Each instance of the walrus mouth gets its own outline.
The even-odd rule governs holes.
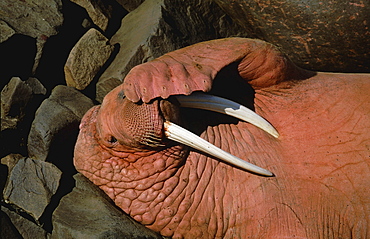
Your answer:
[[[186,96],[176,96],[177,99],[181,107],[185,107],[196,108],[213,111],[229,115],[250,123],[262,129],[276,138],[280,136],[273,126],[263,118],[249,109],[235,102],[223,98],[205,94],[203,93],[193,93],[192,95]],[[223,150],[176,124],[166,120],[164,123],[164,128],[165,136],[169,139],[188,146],[215,157],[229,164],[253,173],[265,176],[275,176],[272,172],[245,161]]]

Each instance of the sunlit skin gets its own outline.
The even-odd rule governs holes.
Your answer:
[[[316,73],[296,67],[285,55],[272,45],[259,40],[239,38],[228,38],[201,43],[169,53],[157,59],[133,68],[122,84],[106,95],[101,106],[96,106],[86,113],[81,123],[74,159],[76,169],[105,191],[120,208],[140,223],[165,236],[177,238],[365,238],[370,232],[370,142],[370,74]],[[269,122],[280,133],[278,138],[245,121],[205,110],[181,108],[173,95],[188,95],[197,91],[213,94],[244,104],[251,103],[253,110]],[[265,177],[245,171],[192,148],[167,139],[164,124],[167,120],[178,124],[225,151],[274,173],[274,177]],[[224,68],[227,73],[219,77]]]

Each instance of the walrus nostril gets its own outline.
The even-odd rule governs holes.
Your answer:
[[[111,136],[108,141],[110,142],[108,143],[112,143],[112,144],[117,142],[117,139],[113,136]]]
[[[164,119],[165,121],[169,121],[173,122],[177,124],[180,124],[181,121],[180,116],[180,107],[179,103],[175,97],[171,97],[171,98],[164,100],[160,100],[159,105],[161,115]]]

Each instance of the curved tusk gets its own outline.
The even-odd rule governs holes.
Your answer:
[[[260,128],[270,134],[276,138],[278,138],[279,134],[275,128],[267,121],[263,118],[251,110],[244,106],[238,103],[234,102],[230,100],[215,96],[202,93],[194,93],[188,96],[180,95],[175,96],[179,102],[181,107],[196,108],[206,110],[214,111],[220,113],[226,114],[245,121],[250,123]]]
[[[223,161],[243,169],[260,175],[267,176],[274,176],[274,174],[267,170],[247,162],[219,148],[212,144],[189,131],[171,122],[167,121],[164,124],[165,134],[168,139],[181,143],[213,156]]]

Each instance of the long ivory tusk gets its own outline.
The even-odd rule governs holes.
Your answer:
[[[176,97],[179,102],[181,107],[195,108],[213,111],[220,113],[226,114],[245,121],[250,123],[260,128],[270,134],[276,138],[278,138],[279,134],[273,126],[263,118],[251,110],[244,106],[230,100],[215,96],[202,93],[194,93],[188,96],[178,95]]]
[[[165,133],[166,137],[171,140],[181,143],[213,156],[223,161],[243,169],[260,175],[267,176],[274,176],[274,174],[267,170],[247,162],[219,148],[212,144],[189,131],[171,122],[167,121],[164,123]]]

